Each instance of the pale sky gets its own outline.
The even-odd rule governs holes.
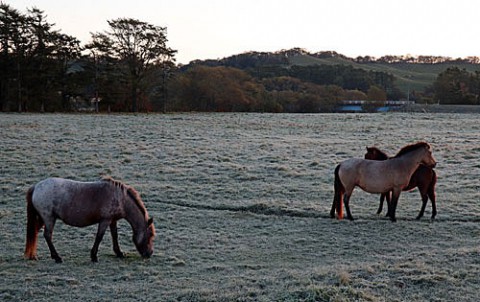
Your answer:
[[[48,22],[56,24],[55,29],[78,38],[84,44],[90,42],[92,32],[100,32],[108,29],[107,20],[126,17],[138,19],[158,26],[167,27],[168,46],[178,51],[177,62],[184,64],[196,59],[216,59],[251,51],[275,51],[297,47],[305,49],[310,52],[333,51],[352,57],[368,55],[378,57],[385,55],[428,55],[457,57],[480,56],[480,1],[474,0],[292,0],[141,0],[133,1],[113,0],[0,0],[25,13],[27,8],[36,7],[46,12]]]

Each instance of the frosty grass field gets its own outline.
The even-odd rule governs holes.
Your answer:
[[[477,301],[480,293],[480,116],[471,114],[320,114],[314,115],[244,114],[101,115],[56,115],[0,114],[0,300],[5,301],[284,301]],[[119,223],[120,245],[127,254],[125,259],[115,259],[108,232],[99,249],[99,263],[91,263],[89,254],[97,227],[74,228],[57,221],[53,240],[65,263],[56,265],[40,232],[38,261],[23,260],[25,236],[25,190],[45,177],[56,176],[85,181],[98,179],[102,175],[109,175],[137,188],[157,228],[154,256],[144,261],[137,253],[131,240],[131,228],[124,220]],[[430,222],[431,208],[429,203],[423,220],[415,221],[421,204],[418,190],[402,193],[397,211],[397,224],[375,214],[379,197],[355,189],[351,202],[352,213],[357,220],[353,222],[332,220],[329,215],[333,194],[333,172],[337,163],[351,157],[363,157],[366,146],[375,145],[393,155],[404,145],[420,140],[431,142],[437,162],[437,220]]]

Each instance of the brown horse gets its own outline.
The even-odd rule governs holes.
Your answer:
[[[335,192],[330,215],[334,219],[336,209],[339,219],[343,219],[343,202],[345,205],[348,219],[353,220],[349,206],[349,201],[354,188],[358,186],[363,190],[370,193],[386,193],[392,191],[392,200],[389,207],[390,219],[396,221],[395,214],[398,201],[401,192],[408,184],[413,174],[421,163],[432,168],[437,164],[432,155],[431,146],[425,142],[420,142],[415,144],[404,146],[395,157],[382,161],[369,160],[356,158],[350,159],[343,162],[338,165],[335,170],[335,180],[334,184]]]
[[[44,226],[44,237],[48,245],[52,257],[58,264],[63,261],[56,251],[52,241],[53,230],[57,218],[70,226],[83,227],[98,223],[98,229],[94,244],[91,250],[91,261],[98,262],[97,256],[98,248],[107,228],[110,227],[113,244],[113,249],[117,257],[124,257],[118,244],[117,221],[123,218],[130,224],[133,230],[133,241],[137,250],[143,258],[149,258],[153,252],[153,241],[155,234],[153,219],[149,217],[148,213],[137,191],[131,187],[109,177],[107,177],[95,182],[81,182],[59,178],[48,178],[31,187],[27,193],[27,229],[26,246],[24,255],[26,259],[36,260],[38,232]]]
[[[418,187],[422,201],[422,206],[420,212],[416,218],[417,220],[423,217],[428,200],[430,198],[432,205],[432,214],[431,219],[434,220],[437,213],[436,206],[436,198],[435,187],[437,180],[436,171],[421,164],[413,174],[407,186],[402,191],[410,191],[417,187]],[[386,160],[390,157],[385,153],[375,147],[367,147],[367,152],[365,155],[365,159],[376,160]],[[390,192],[385,194],[381,194],[379,207],[377,213],[378,214],[382,213],[385,197],[388,205],[390,204],[391,194]],[[390,214],[387,210],[387,218]]]

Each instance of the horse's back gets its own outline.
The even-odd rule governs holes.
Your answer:
[[[82,187],[88,184],[92,184],[93,183],[81,182],[62,178],[52,177],[41,181],[37,183],[34,187],[33,200],[46,199],[55,199],[60,200],[66,198],[72,193]]]
[[[71,225],[80,226],[84,226],[96,223],[102,214],[101,208],[105,205],[103,201],[112,199],[107,197],[108,193],[105,189],[106,184],[100,181],[96,182],[82,182],[60,178],[48,178],[41,181],[35,185],[32,200],[33,205],[44,219],[48,217],[58,217],[66,223]],[[83,217],[91,217],[91,219],[85,220]],[[82,217],[78,217],[79,213]]]
[[[340,169],[339,173],[342,174],[354,175],[360,173],[364,173],[365,171],[372,170],[379,170],[381,166],[385,164],[381,161],[373,160],[358,158],[352,158],[344,161],[340,164]]]
[[[340,163],[338,173],[340,180],[344,186],[348,186],[353,183],[355,183],[358,177],[358,170],[360,166],[362,163],[363,159],[357,158],[350,158]]]
[[[372,193],[382,193],[386,191],[386,187],[390,187],[390,182],[385,178],[388,165],[388,161],[382,161],[357,158],[352,158],[344,161],[340,164],[339,176],[342,183],[348,190],[356,186],[360,187],[365,191]]]

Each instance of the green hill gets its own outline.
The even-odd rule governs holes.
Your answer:
[[[367,70],[389,73],[394,75],[396,79],[396,85],[402,92],[406,93],[410,90],[422,91],[433,83],[438,74],[451,67],[457,67],[461,69],[465,69],[470,72],[480,71],[480,65],[461,61],[450,61],[432,64],[420,63],[409,63],[405,62],[393,63],[374,62],[360,63],[354,60],[341,55],[327,58],[322,58],[306,53],[298,53],[288,57],[289,65],[293,66],[296,65],[305,66],[318,64],[316,65],[350,65],[356,68]]]
[[[417,57],[403,56],[387,56],[380,58],[366,57],[350,58],[332,51],[328,51],[316,53],[312,53],[300,48],[295,48],[288,50],[283,50],[275,52],[249,52],[235,55],[217,60],[194,61],[182,68],[187,69],[192,65],[200,64],[210,66],[227,66],[249,71],[255,74],[259,69],[270,74],[282,74],[282,70],[288,69],[294,66],[300,66],[327,65],[331,66],[338,65],[351,66],[352,68],[376,72],[381,72],[393,75],[395,79],[395,85],[405,96],[410,91],[414,91],[423,92],[428,87],[432,85],[439,74],[449,68],[456,67],[460,69],[464,69],[470,72],[480,71],[480,58],[476,57],[471,57],[464,59],[453,59],[446,57],[422,56]]]

